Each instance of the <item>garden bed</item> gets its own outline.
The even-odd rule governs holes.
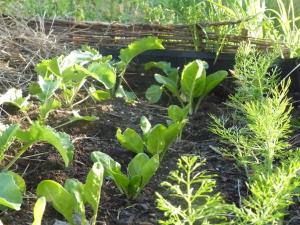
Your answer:
[[[152,106],[143,101],[135,104],[129,104],[120,99],[115,99],[96,104],[89,102],[81,106],[80,115],[96,115],[100,119],[93,122],[78,122],[59,129],[71,135],[75,146],[75,157],[72,163],[68,168],[64,168],[62,160],[52,147],[46,144],[35,145],[20,159],[14,170],[25,177],[27,187],[27,191],[21,211],[6,211],[1,213],[1,218],[4,224],[17,225],[30,224],[32,220],[32,208],[35,202],[34,194],[38,183],[45,179],[52,179],[62,184],[68,177],[77,178],[82,182],[92,164],[90,157],[91,152],[98,150],[105,152],[118,161],[125,167],[132,158],[133,154],[123,149],[115,138],[115,134],[118,127],[124,129],[128,127],[138,129],[140,117],[144,115],[154,123],[164,122],[166,118],[166,106]],[[222,156],[215,148],[218,144],[216,137],[207,128],[211,120],[208,114],[221,115],[227,112],[223,104],[228,96],[228,85],[232,85],[230,80],[217,88],[211,96],[203,102],[200,110],[191,117],[185,129],[181,140],[173,144],[166,155],[160,168],[149,184],[143,191],[139,198],[135,200],[127,200],[117,189],[112,181],[108,180],[104,181],[101,197],[101,204],[97,224],[144,225],[156,224],[159,219],[164,215],[156,209],[155,196],[156,191],[167,194],[165,190],[161,188],[160,183],[166,179],[170,171],[175,169],[178,158],[183,155],[196,154],[207,160],[205,168],[212,174],[216,174],[217,186],[216,191],[220,192],[227,202],[239,205],[241,196],[247,196],[247,189],[245,185],[246,178],[244,174],[236,168],[234,160]],[[69,113],[65,111],[59,111],[52,115],[49,122],[52,127],[60,125],[69,118]],[[64,219],[49,205],[44,216],[43,224],[50,225],[57,219]],[[291,207],[287,221],[292,217],[299,215],[299,202]],[[17,123],[23,120],[20,115],[6,117],[8,121]],[[297,225],[300,221],[296,218],[290,224]],[[37,112],[30,112],[33,117]],[[295,113],[300,114],[297,108]],[[7,108],[8,112],[13,109]]]
[[[1,218],[4,224],[18,225],[32,223],[32,208],[35,201],[32,197],[39,182],[45,179],[51,179],[63,183],[65,179],[72,177],[83,180],[92,164],[90,157],[91,152],[98,150],[105,152],[125,166],[127,165],[133,154],[123,149],[116,140],[115,135],[117,127],[124,129],[128,127],[137,129],[141,115],[147,116],[153,123],[165,122],[166,107],[151,106],[145,102],[141,102],[134,105],[130,105],[119,99],[115,99],[99,104],[86,104],[81,107],[81,115],[98,115],[99,120],[92,122],[79,122],[60,129],[71,135],[75,145],[75,158],[70,167],[65,168],[59,156],[49,145],[43,144],[32,147],[17,164],[15,171],[24,175],[27,185],[27,193],[21,211],[17,212],[10,211],[2,213]],[[234,161],[224,158],[213,149],[216,144],[216,138],[206,129],[210,120],[208,113],[222,114],[222,103],[227,97],[222,94],[216,94],[223,91],[222,87],[205,102],[200,111],[191,118],[185,130],[181,140],[173,144],[165,157],[161,167],[139,198],[133,201],[126,200],[125,196],[120,193],[112,182],[107,179],[104,183],[101,198],[101,205],[99,213],[98,224],[156,224],[163,214],[156,209],[154,192],[158,191],[163,193],[160,183],[165,180],[170,171],[176,169],[177,160],[181,155],[190,154],[200,155],[207,160],[206,168],[211,172],[217,175],[217,191],[221,191],[225,199],[230,202],[239,203],[239,191],[245,195],[244,176],[235,168]],[[42,224],[52,224],[55,219],[63,219],[52,207],[48,207]],[[49,120],[52,127],[60,124],[68,118],[68,113],[62,112],[56,112]],[[18,116],[14,116],[7,119],[17,122],[23,119]]]
[[[161,51],[147,52],[137,58],[127,72],[126,79],[140,99],[134,103],[127,103],[122,99],[115,98],[98,103],[90,100],[80,104],[80,114],[97,116],[98,120],[91,122],[78,122],[60,127],[70,116],[70,111],[63,109],[56,110],[50,117],[47,124],[70,135],[75,148],[74,159],[69,167],[65,168],[61,158],[50,145],[40,143],[33,146],[23,155],[12,169],[23,177],[26,181],[27,189],[21,211],[5,211],[0,214],[2,222],[10,225],[28,224],[32,223],[32,209],[36,199],[35,195],[37,186],[41,180],[50,179],[62,184],[68,178],[76,178],[83,182],[92,164],[90,156],[93,151],[101,151],[109,155],[121,164],[124,171],[134,154],[125,150],[116,139],[116,131],[119,127],[123,130],[129,127],[139,131],[140,116],[146,116],[154,124],[166,122],[167,106],[176,103],[173,98],[166,96],[156,105],[152,105],[144,100],[144,92],[153,82],[153,72],[143,72],[141,64],[153,59],[170,61],[173,66],[180,66],[196,58],[200,58],[209,62],[209,73],[222,69],[232,69],[234,62],[234,55],[220,55],[218,61],[214,65],[214,55],[208,53],[186,52],[172,51]],[[236,162],[220,154],[218,150],[218,138],[207,129],[212,120],[209,114],[220,115],[229,115],[228,109],[223,103],[228,99],[228,95],[233,93],[234,89],[231,75],[227,80],[215,89],[203,102],[199,110],[191,116],[183,132],[182,138],[171,145],[154,177],[136,200],[129,200],[119,191],[111,180],[105,179],[102,190],[98,220],[98,224],[141,224],[146,225],[157,224],[164,214],[156,209],[155,196],[156,191],[167,195],[166,190],[161,188],[160,183],[166,180],[170,171],[176,169],[176,164],[179,156],[194,154],[206,159],[207,163],[205,167],[210,173],[215,174],[217,183],[216,190],[221,193],[227,203],[233,203],[240,207],[241,199],[249,194],[245,183],[247,179],[246,175],[237,169]],[[22,114],[17,113],[13,107],[4,107],[2,114],[2,122],[21,124],[26,127]],[[36,78],[33,74],[33,66],[42,56],[30,58],[25,58],[21,65],[28,65],[24,70],[30,74],[23,83],[19,83],[24,90],[27,84]],[[289,208],[289,215],[285,219],[286,223],[290,225],[300,224],[299,215],[300,206],[299,202]],[[64,220],[48,203],[43,224],[52,225],[55,219]],[[279,64],[282,69],[283,78],[292,71],[297,61],[290,60],[288,64]],[[7,152],[6,161],[10,160],[20,146],[15,145]],[[18,70],[18,61],[10,60],[11,55],[7,55],[5,61]],[[32,119],[37,118],[38,112],[35,104],[29,114]],[[292,76],[293,82],[292,89],[297,90],[298,79]],[[291,140],[292,144],[297,144],[297,134]],[[299,108],[295,104],[294,114],[299,115]],[[44,45],[40,45],[36,51],[40,54]],[[89,218],[93,211],[88,208],[87,213]],[[31,52],[20,46],[21,52]],[[51,38],[45,43],[52,46]],[[5,83],[0,89],[7,89]],[[78,27],[86,27],[86,24],[82,24]],[[297,99],[298,93],[292,93]],[[300,68],[292,73],[297,74]],[[18,42],[10,42],[14,46]],[[59,53],[65,49],[57,49]],[[52,49],[54,53],[57,47]],[[23,58],[17,55],[18,59]],[[11,78],[13,83],[15,78]]]

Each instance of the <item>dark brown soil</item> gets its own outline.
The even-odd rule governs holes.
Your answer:
[[[96,104],[87,103],[81,106],[81,115],[96,115],[99,119],[93,122],[79,122],[71,124],[60,129],[71,135],[75,145],[75,158],[69,167],[65,168],[60,157],[50,145],[42,144],[34,145],[18,162],[14,169],[26,179],[27,189],[21,211],[7,211],[0,214],[1,219],[5,225],[19,225],[32,224],[32,208],[36,199],[35,190],[39,182],[46,179],[51,179],[63,184],[67,178],[76,178],[83,181],[92,165],[90,158],[91,152],[99,150],[107,153],[125,167],[134,155],[123,149],[116,140],[115,135],[117,127],[124,129],[130,127],[139,130],[139,120],[142,115],[147,116],[153,124],[158,123],[165,123],[166,108],[159,106],[151,106],[144,102],[136,104],[129,104],[120,99],[116,99]],[[244,174],[236,168],[235,162],[220,155],[213,147],[218,145],[217,140],[207,129],[210,119],[209,114],[224,114],[224,107],[222,103],[225,99],[224,95],[212,94],[203,104],[200,110],[191,117],[186,127],[181,140],[173,144],[166,155],[157,173],[143,191],[137,200],[127,200],[117,189],[112,181],[106,179],[102,188],[101,205],[98,216],[98,224],[139,224],[148,225],[155,224],[164,215],[156,209],[155,196],[156,191],[164,194],[165,190],[160,187],[160,183],[166,179],[170,171],[176,169],[176,164],[179,157],[185,154],[193,154],[198,155],[207,160],[205,168],[213,174],[217,175],[217,191],[221,192],[226,202],[239,204],[240,195],[245,196],[247,193]],[[55,219],[64,220],[49,204],[43,220],[44,225],[52,224]],[[57,111],[48,121],[50,125],[54,127],[66,121],[69,114],[63,111]],[[299,207],[292,206],[293,215],[299,215]],[[17,116],[9,119],[16,121],[21,118]],[[292,224],[300,224],[299,220],[295,219]]]

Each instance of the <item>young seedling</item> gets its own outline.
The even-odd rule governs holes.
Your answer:
[[[183,129],[187,121],[188,108],[181,108],[177,106],[173,105],[168,108],[168,113],[169,123],[168,127],[162,124],[157,124],[153,127],[147,118],[143,116],[141,119],[140,125],[143,132],[143,134],[141,137],[137,132],[130,128],[128,128],[122,133],[121,129],[117,130],[116,136],[120,144],[126,149],[135,153],[143,153],[144,149],[153,156],[154,155],[159,154],[161,159],[162,159],[170,145],[173,141],[180,137]]]
[[[93,215],[91,219],[91,225],[96,225],[97,217],[99,206],[101,194],[101,189],[103,181],[104,170],[102,165],[99,161],[93,165],[93,166],[87,176],[86,180],[84,184],[79,181],[75,179],[67,179],[63,187],[57,182],[50,180],[45,180],[39,183],[36,192],[38,196],[44,196],[48,202],[50,202],[57,211],[64,216],[64,217],[71,225],[75,225],[74,218],[75,215],[79,215],[81,218],[81,224],[85,225],[89,224],[86,218],[85,205],[88,204],[92,207],[93,211]]]
[[[92,161],[96,162],[100,162],[104,165],[105,175],[112,179],[120,191],[125,194],[129,198],[137,198],[142,190],[148,183],[152,177],[155,173],[159,166],[159,158],[158,154],[157,154],[150,158],[144,153],[139,153],[132,159],[128,165],[127,172],[126,176],[121,170],[121,165],[110,157],[110,156],[104,153],[98,151],[92,153],[91,158],[92,156]]]
[[[18,125],[13,125],[7,126],[5,130],[0,134],[0,161],[2,161],[4,157],[4,154],[8,149],[14,140],[20,141],[23,145],[16,155],[14,157],[5,167],[6,170],[10,169],[14,164],[26,151],[29,148],[34,144],[38,142],[45,142],[50,144],[54,146],[57,151],[59,152],[63,159],[66,167],[68,166],[73,157],[74,151],[74,147],[72,143],[68,134],[60,132],[56,132],[53,128],[47,126],[41,125],[37,122],[34,122],[29,129],[25,130],[21,129]]]
[[[226,214],[232,210],[233,206],[224,203],[220,193],[213,193],[216,183],[212,175],[209,175],[207,171],[200,171],[200,169],[206,162],[203,160],[199,162],[197,156],[183,156],[177,161],[178,169],[171,172],[169,178],[171,182],[163,182],[161,185],[166,188],[170,193],[169,200],[168,200],[160,194],[156,192],[157,200],[157,208],[164,212],[165,219],[158,222],[161,224],[187,224],[191,225],[196,224],[228,224]]]
[[[179,74],[178,69],[172,68],[169,63],[163,62],[152,62],[145,65],[145,69],[156,68],[161,69],[166,76],[163,76],[159,74],[154,74],[155,80],[162,86],[154,85],[150,86],[146,92],[146,97],[150,102],[154,103],[158,102],[164,90],[169,92],[178,99],[178,100],[182,105],[186,104],[188,105],[190,114],[197,111],[203,99],[218,85],[226,78],[228,73],[222,70],[214,73],[210,75],[206,76],[207,63],[200,60],[196,60],[186,65],[183,70],[179,78]],[[193,102],[197,100],[196,104]]]

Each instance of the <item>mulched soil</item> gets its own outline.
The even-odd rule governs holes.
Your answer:
[[[144,115],[154,124],[166,122],[166,107],[150,105],[143,101],[135,104],[129,104],[120,99],[115,99],[95,104],[88,101],[80,106],[80,115],[96,115],[99,119],[93,122],[77,122],[59,129],[70,134],[75,143],[75,158],[69,167],[65,168],[60,157],[51,146],[42,143],[33,146],[18,162],[14,169],[18,173],[23,175],[27,185],[27,189],[21,211],[6,211],[1,213],[0,217],[5,225],[19,225],[32,224],[32,209],[35,202],[35,190],[39,182],[46,179],[52,179],[62,184],[68,178],[76,178],[83,182],[92,164],[90,157],[91,152],[99,150],[107,153],[125,168],[133,154],[125,150],[120,146],[115,137],[116,130],[119,126],[123,130],[128,127],[138,130],[140,117]],[[207,161],[205,169],[216,175],[217,184],[216,191],[221,192],[226,202],[240,204],[240,197],[248,195],[245,183],[246,178],[242,171],[238,170],[233,160],[222,156],[213,148],[219,145],[216,137],[210,133],[207,128],[211,120],[209,114],[220,115],[226,113],[223,103],[226,99],[227,93],[225,85],[216,89],[216,90],[203,104],[200,110],[191,117],[183,133],[182,140],[178,141],[171,146],[155,176],[142,192],[139,198],[135,200],[127,200],[117,189],[112,181],[106,179],[102,189],[101,204],[98,216],[98,224],[112,224],[129,225],[133,224],[146,225],[157,224],[159,219],[163,217],[163,213],[156,209],[155,198],[155,191],[166,195],[166,190],[160,187],[160,183],[166,180],[170,171],[176,169],[176,164],[179,157],[185,154],[196,154]],[[47,123],[54,127],[67,120],[69,113],[63,110],[54,112]],[[43,224],[52,225],[55,219],[64,220],[48,203],[44,217]],[[300,220],[295,216],[300,215],[299,204],[291,206],[291,213],[294,219],[290,224],[300,224]],[[9,121],[22,122],[22,115],[7,117]],[[13,154],[17,146],[13,146],[9,153]],[[37,113],[32,110],[32,117]],[[91,211],[87,209],[89,217]]]

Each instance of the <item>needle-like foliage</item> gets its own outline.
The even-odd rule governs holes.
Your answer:
[[[256,176],[250,184],[249,188],[251,195],[248,199],[244,199],[242,208],[237,213],[236,224],[245,225],[262,225],[271,224],[273,225],[282,224],[282,220],[286,213],[288,206],[292,204],[292,198],[297,195],[295,192],[296,188],[300,186],[300,179],[298,175],[300,168],[300,162],[298,156],[296,158],[285,160],[280,167],[276,168],[273,173],[267,174],[263,172]],[[299,151],[295,151],[295,155],[299,155]]]
[[[190,225],[195,224],[228,224],[226,215],[232,206],[224,203],[220,193],[213,193],[216,183],[212,175],[208,174],[208,172],[204,170],[200,171],[199,169],[205,164],[205,160],[199,161],[197,156],[183,156],[178,161],[178,170],[172,171],[170,174],[169,178],[171,182],[163,182],[162,186],[166,187],[170,192],[171,201],[164,198],[161,194],[157,193],[157,207],[164,212],[166,219],[158,222],[167,225],[172,224],[179,225],[186,224]]]
[[[227,155],[231,156],[236,159],[238,164],[244,167],[248,171],[249,167],[257,164],[264,163],[267,170],[272,170],[272,163],[275,158],[280,158],[284,152],[283,150],[289,146],[286,140],[291,131],[290,122],[290,114],[292,107],[287,96],[290,81],[283,81],[277,87],[277,77],[276,72],[268,73],[268,68],[271,66],[274,59],[274,53],[266,54],[259,53],[249,46],[243,46],[238,52],[234,74],[236,79],[237,86],[235,95],[231,96],[227,104],[233,112],[228,118],[224,117],[219,118],[212,116],[213,120],[211,127],[211,131],[221,137],[222,141],[230,145],[223,152]]]
[[[285,79],[278,84],[276,73],[268,73],[268,68],[271,66],[274,59],[273,54],[264,55],[247,46],[243,46],[238,52],[237,59],[237,64],[234,72],[237,86],[235,95],[231,97],[227,104],[233,111],[231,116],[218,118],[213,116],[213,121],[211,127],[211,131],[219,136],[228,146],[223,149],[224,154],[231,156],[236,159],[238,165],[243,166],[248,176],[248,180],[247,184],[250,195],[241,199],[242,204],[240,208],[234,208],[235,214],[234,224],[242,225],[277,225],[282,224],[288,206],[292,204],[293,197],[297,195],[296,190],[300,184],[300,180],[298,174],[300,169],[299,150],[293,151],[288,150],[290,146],[287,140],[292,131],[290,124],[292,107],[290,100],[287,96],[290,83],[290,79]]]

